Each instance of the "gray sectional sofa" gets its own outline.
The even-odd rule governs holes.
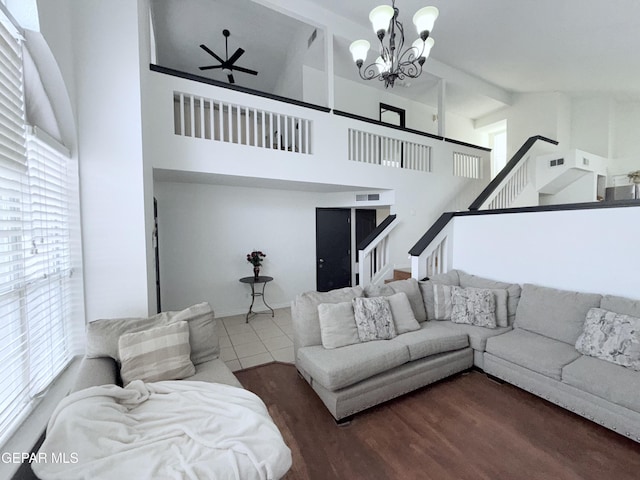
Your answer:
[[[579,353],[575,345],[586,326],[585,319],[592,308],[630,316],[631,322],[640,317],[640,301],[615,296],[573,292],[528,284],[522,286],[478,277],[455,269],[421,282],[411,279],[365,289],[354,287],[322,293],[308,292],[301,294],[292,302],[295,360],[298,370],[320,397],[337,421],[360,411],[474,366],[493,376],[515,385],[640,442],[640,370],[596,357]],[[377,340],[325,349],[318,308],[322,304],[343,304],[357,297],[389,296],[401,291],[406,293],[419,326],[418,330],[402,333],[389,340]],[[502,317],[502,326],[491,328],[436,319],[442,317],[441,286],[492,290],[496,300],[496,317]],[[636,345],[629,350],[639,357],[635,366],[640,366],[640,332],[635,332]]]

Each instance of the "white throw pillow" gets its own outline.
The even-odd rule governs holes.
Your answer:
[[[407,295],[403,292],[400,292],[386,297],[390,307],[395,327],[396,332],[398,335],[412,331],[419,330],[420,326],[416,318]]]
[[[384,340],[394,338],[396,335],[395,327],[388,300],[384,297],[376,297],[374,298],[355,298],[352,300],[356,325],[360,341],[365,342],[375,340]]]
[[[629,315],[620,314],[599,308],[591,308],[586,315],[583,331],[576,342],[575,347],[582,354],[596,357],[640,372],[640,319]]]
[[[322,304],[318,305],[318,310],[322,343],[325,349],[331,349],[349,345],[360,342],[354,316],[352,301],[333,304]]]
[[[169,325],[150,329],[140,332],[125,334],[120,337],[118,343],[119,356],[121,360],[121,375],[124,386],[134,380],[140,380],[147,382],[181,379],[195,374],[195,368],[190,358],[189,327],[187,321],[181,321]]]
[[[489,289],[454,287],[452,289],[452,301],[451,322],[473,325],[488,328],[496,328],[496,310],[494,293]]]

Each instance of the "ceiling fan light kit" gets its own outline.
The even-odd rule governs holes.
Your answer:
[[[233,75],[233,71],[236,71],[253,75],[258,75],[257,71],[235,65],[235,63],[245,52],[245,50],[239,47],[230,58],[228,54],[228,39],[230,35],[230,31],[225,28],[222,32],[225,39],[225,58],[224,60],[205,45],[201,43],[200,47],[206,52],[217,60],[221,64],[215,65],[201,66],[198,68],[202,71],[206,70],[219,69],[226,75],[228,80],[231,84],[235,83],[235,79]]]
[[[417,78],[422,72],[422,68],[435,42],[430,35],[439,13],[438,9],[432,6],[424,7],[418,10],[412,18],[418,34],[418,37],[411,46],[403,50],[405,41],[403,24],[398,20],[399,10],[395,5],[395,0],[392,0],[392,5],[382,5],[375,8],[371,11],[369,17],[380,44],[380,54],[374,62],[363,68],[371,44],[365,40],[356,40],[350,46],[350,51],[357,66],[360,77],[365,80],[377,79],[385,82],[385,87],[393,86],[396,79]]]

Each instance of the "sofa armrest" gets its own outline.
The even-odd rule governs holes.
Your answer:
[[[81,362],[76,380],[71,391],[73,392],[94,386],[98,386],[112,384],[119,384],[119,374],[117,364],[111,357],[87,358],[85,357]]]

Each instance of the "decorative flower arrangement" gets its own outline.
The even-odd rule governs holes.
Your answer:
[[[248,254],[247,255],[247,261],[253,265],[254,275],[255,281],[259,281],[260,267],[263,260],[267,255],[261,251],[255,251],[255,250]]]
[[[628,178],[634,183],[640,183],[640,170],[636,170],[638,171],[634,171],[627,174]]]
[[[248,262],[252,264],[255,267],[260,267],[264,258],[266,257],[266,254],[261,251],[253,251],[246,256]]]

